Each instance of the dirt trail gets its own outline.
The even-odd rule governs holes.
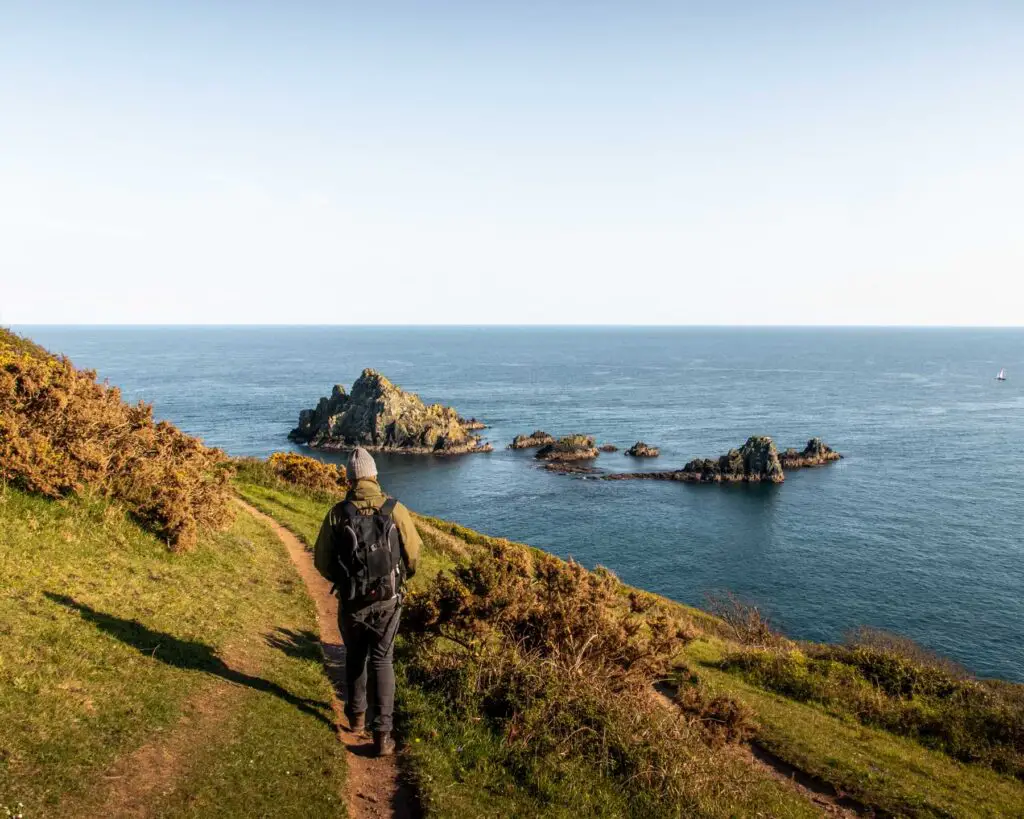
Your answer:
[[[219,680],[206,685],[187,700],[183,714],[177,723],[127,755],[119,759],[100,778],[100,785],[82,799],[66,800],[60,806],[60,815],[67,817],[116,817],[128,819],[144,819],[152,815],[161,798],[172,789],[184,771],[197,736],[211,736],[233,710],[238,698],[238,689],[229,682]]]
[[[758,745],[743,745],[735,746],[735,751],[745,762],[765,775],[783,783],[797,791],[821,810],[823,816],[850,818],[876,815],[871,809],[836,791],[831,784],[803,772]],[[663,707],[675,710],[677,706],[666,687],[656,685],[652,691],[653,696]]]
[[[316,606],[325,665],[336,694],[333,703],[338,734],[347,751],[347,778],[348,792],[346,800],[352,819],[378,819],[383,816],[410,819],[419,815],[414,795],[409,787],[401,779],[395,757],[376,758],[372,754],[372,740],[369,735],[351,732],[343,712],[345,652],[337,620],[337,600],[330,590],[330,585],[314,568],[312,556],[295,535],[269,516],[244,501],[238,500],[239,505],[256,518],[270,527],[284,544]]]

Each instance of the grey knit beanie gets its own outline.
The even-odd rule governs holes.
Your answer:
[[[374,459],[367,450],[361,447],[357,447],[351,454],[348,463],[347,469],[350,479],[357,480],[363,478],[377,477],[377,468]]]

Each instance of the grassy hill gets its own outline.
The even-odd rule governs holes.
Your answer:
[[[84,496],[52,501],[9,488],[0,488],[0,577],[0,810],[23,803],[25,817],[126,815],[337,816],[344,774],[343,753],[332,728],[331,691],[321,667],[313,610],[295,570],[271,532],[245,514],[238,516],[229,530],[204,537],[187,556],[177,556],[109,501]]]
[[[332,692],[321,665],[315,614],[300,579],[274,533],[245,513],[234,515],[225,457],[167,425],[155,424],[147,407],[122,404],[118,393],[24,339],[0,330],[0,811],[26,816],[338,816],[343,809],[344,755],[333,730]]]
[[[606,572],[583,573],[532,548],[489,537],[437,519],[416,518],[426,546],[424,568],[414,580],[399,657],[401,722],[410,763],[429,816],[805,816],[840,807],[877,816],[1024,816],[1024,788],[1018,763],[1024,746],[1024,686],[979,681],[904,642],[874,638],[858,648],[794,643],[772,632],[750,612],[737,609],[720,618],[621,584]],[[588,691],[587,678],[609,677],[609,658],[586,655],[579,674],[546,681],[544,690],[523,693],[524,678],[513,674],[488,680],[481,664],[519,663],[536,678],[538,669],[521,656],[495,649],[493,644],[512,639],[520,649],[529,630],[510,622],[481,577],[500,564],[517,567],[532,587],[544,586],[538,564],[556,575],[556,592],[528,617],[556,617],[559,629],[572,624],[562,609],[596,578],[613,596],[602,604],[624,623],[631,612],[646,630],[655,619],[668,618],[683,628],[684,638],[663,672],[644,679],[654,709],[640,706],[630,690],[625,711],[608,706],[609,693],[622,697],[623,691]],[[311,544],[331,499],[243,470],[238,479],[240,494]],[[452,609],[467,583],[477,583],[476,599],[428,637],[422,610]],[[671,739],[664,752],[682,762],[678,777],[657,749],[660,732]],[[647,793],[635,787],[639,771],[658,769]],[[513,580],[514,569],[500,578],[520,595],[534,594]],[[602,737],[598,745],[566,739],[575,732]],[[573,704],[572,714],[540,701],[547,697]],[[975,762],[958,759],[974,742]],[[590,608],[584,621],[608,616]],[[785,781],[792,776],[809,787],[800,789]],[[662,678],[659,696],[650,683]],[[490,626],[502,619],[504,632]],[[932,718],[914,720],[907,712]]]

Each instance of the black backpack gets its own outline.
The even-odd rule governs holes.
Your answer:
[[[339,503],[340,511],[334,530],[335,556],[339,570],[336,575],[335,586],[342,601],[356,601],[365,604],[393,598],[401,589],[405,572],[401,552],[400,534],[392,516],[397,500],[388,499],[378,510],[371,508],[360,510],[351,500]]]

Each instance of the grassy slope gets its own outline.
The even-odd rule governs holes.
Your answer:
[[[90,814],[112,781],[104,772],[145,743],[173,742],[181,715],[207,709],[208,730],[186,738],[173,778],[154,793],[147,809],[158,816],[337,816],[344,775],[344,752],[330,725],[330,688],[320,664],[313,608],[276,536],[244,513],[227,532],[206,537],[192,554],[175,556],[106,501],[74,498],[55,503],[0,487],[0,636],[0,809],[23,802],[26,816]]]
[[[916,742],[851,720],[838,719],[817,705],[800,703],[758,688],[711,666],[722,654],[722,643],[714,640],[691,643],[685,651],[707,687],[732,696],[752,707],[759,719],[758,744],[798,768],[828,782],[863,802],[896,815],[949,816],[1024,816],[1024,784],[979,765],[964,765],[941,753],[924,748]]]
[[[430,816],[452,819],[467,817],[529,817],[628,816],[626,804],[612,781],[598,776],[585,764],[569,760],[556,772],[542,767],[529,771],[516,770],[508,758],[501,736],[496,736],[483,721],[464,721],[450,718],[441,699],[426,694],[404,680],[403,646],[401,640],[397,649],[398,707],[407,744],[406,756],[423,805]],[[321,499],[279,487],[270,488],[247,481],[238,483],[241,496],[294,531],[308,546],[313,543],[327,504]],[[811,817],[818,812],[807,802],[773,780],[741,770],[742,762],[735,760],[735,769],[746,786],[742,794],[731,795],[732,803],[707,805],[702,815],[752,815],[755,806],[777,817]],[[466,529],[430,518],[417,517],[424,544],[420,570],[412,582],[413,589],[425,586],[441,569],[450,567],[482,537]]]
[[[896,815],[953,816],[1024,816],[1024,784],[980,766],[962,764],[907,739],[836,718],[816,706],[799,703],[756,688],[709,665],[720,657],[724,643],[714,635],[687,646],[686,661],[697,669],[704,686],[733,696],[749,705],[757,715],[759,743],[789,763],[820,778],[871,806]],[[480,725],[451,725],[420,692],[407,688],[399,694],[411,740],[409,756],[426,804],[436,816],[491,815],[569,815],[573,810],[552,805],[548,793],[525,793],[501,766],[501,749]],[[249,484],[240,487],[244,496],[312,544],[327,504],[284,488],[271,489]],[[424,569],[413,582],[424,584],[434,573],[488,538],[463,527],[430,518],[419,518],[426,547]],[[695,609],[660,599],[658,603],[712,633],[716,631],[714,617]],[[769,815],[785,815],[781,805],[765,806]],[[614,813],[614,798],[610,794],[606,806]]]

